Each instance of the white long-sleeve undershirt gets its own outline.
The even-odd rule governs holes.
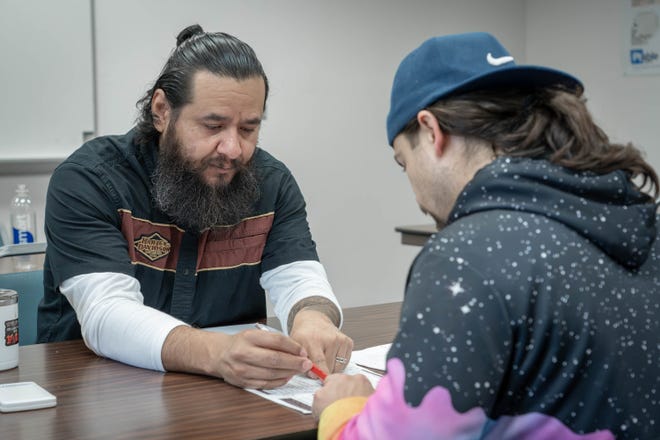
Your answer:
[[[155,370],[164,371],[161,355],[162,347],[168,335],[175,327],[187,324],[165,313],[145,305],[138,280],[126,274],[102,272],[79,275],[63,281],[59,288],[75,310],[85,344],[95,353],[133,366]],[[275,268],[262,274],[259,282],[268,293],[282,327],[286,331],[289,312],[296,303],[307,297],[320,296],[328,299],[341,311],[329,283],[323,266],[318,261],[298,261]]]

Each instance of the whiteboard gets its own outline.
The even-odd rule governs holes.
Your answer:
[[[65,158],[82,144],[83,132],[94,131],[93,95],[92,28],[90,0],[0,0],[0,162],[13,162],[58,159]]]

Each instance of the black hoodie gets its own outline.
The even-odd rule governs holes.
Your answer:
[[[431,389],[439,386],[449,391],[453,408],[461,414],[476,407],[484,411],[487,419],[481,437],[505,438],[515,432],[513,427],[532,423],[528,438],[546,438],[547,426],[541,420],[559,421],[574,433],[612,433],[618,438],[660,439],[660,250],[656,232],[657,206],[636,190],[622,171],[601,175],[573,172],[545,161],[502,157],[480,170],[461,193],[449,217],[449,224],[427,242],[410,270],[399,331],[388,357],[402,360],[406,374],[403,394],[409,405],[418,406]]]

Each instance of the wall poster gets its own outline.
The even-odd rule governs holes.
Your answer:
[[[624,16],[624,59],[625,73],[631,75],[660,74],[660,0],[626,0],[626,6]]]

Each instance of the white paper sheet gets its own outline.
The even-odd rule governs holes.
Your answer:
[[[353,363],[360,367],[364,367],[384,372],[386,369],[386,356],[392,344],[390,343],[371,347],[361,350],[353,351],[351,361]]]
[[[213,327],[204,328],[203,330],[224,333],[230,335],[236,334],[242,331],[256,328],[256,321],[255,323],[241,324],[223,326]],[[271,331],[276,332],[280,332],[276,328],[266,326]]]
[[[284,386],[268,390],[246,389],[247,391],[284,406],[306,414],[310,414],[314,393],[323,385],[319,379],[313,379],[300,375],[294,377]],[[364,374],[375,389],[382,375],[364,369],[357,365],[355,361],[356,357],[366,364],[364,366],[377,365],[382,365],[382,368],[370,367],[385,370],[385,356],[391,343],[353,352],[351,360],[344,371],[345,374]],[[250,329],[254,329],[256,323],[245,324],[208,328],[204,330],[233,334]],[[275,328],[269,327],[269,331],[278,332]]]
[[[314,394],[322,385],[321,381],[317,379],[313,379],[300,375],[292,378],[286,385],[273,389],[267,390],[245,389],[248,391],[279,404],[290,408],[305,414],[310,414]],[[343,373],[348,374],[364,374],[375,389],[381,377],[378,375],[365,370],[350,362]]]

